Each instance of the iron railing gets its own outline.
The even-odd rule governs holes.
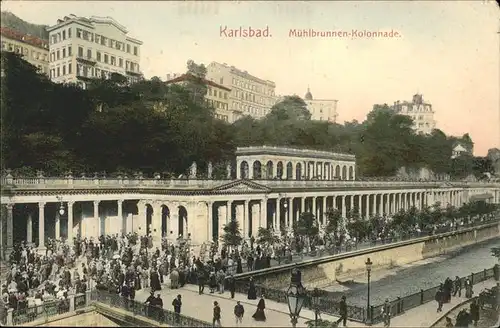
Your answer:
[[[158,307],[145,305],[144,303],[128,299],[117,294],[113,294],[108,292],[95,290],[91,292],[91,297],[92,301],[109,305],[113,307],[117,307],[130,312],[135,316],[138,315],[155,321],[162,325],[182,327],[212,327],[212,323],[201,320],[180,314]]]
[[[69,299],[65,301],[49,301],[37,306],[14,310],[12,314],[12,321],[13,325],[21,325],[33,322],[41,319],[45,319],[45,321],[50,317],[61,314],[69,312],[70,308],[69,303]]]
[[[397,316],[402,314],[406,311],[419,306],[428,302],[435,301],[435,296],[440,286],[436,286],[425,290],[421,289],[419,292],[402,297],[398,297],[390,302],[391,306],[391,317]],[[494,272],[493,267],[489,269],[486,269],[461,278],[461,285],[464,286],[465,281],[468,277],[473,285],[484,281],[494,277]],[[370,312],[371,322],[375,324],[383,321],[382,312],[384,305],[370,306]],[[462,288],[462,294],[464,291],[463,287]]]

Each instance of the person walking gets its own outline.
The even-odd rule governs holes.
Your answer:
[[[344,296],[342,296],[341,300],[339,303],[339,311],[340,317],[336,322],[337,327],[341,321],[342,322],[344,327],[346,327],[347,319],[347,310],[346,297]]]
[[[455,297],[458,293],[458,297],[461,297],[462,282],[460,278],[461,277],[456,276],[455,280],[454,281],[454,291],[453,296]]]
[[[244,313],[244,309],[243,305],[241,305],[240,301],[237,301],[237,303],[234,308],[234,313],[236,320],[236,326],[238,326],[243,323],[242,322],[243,317]]]
[[[480,308],[478,304],[476,299],[474,299],[470,305],[470,314],[471,320],[473,323],[476,327],[480,318]]]
[[[386,299],[384,304],[383,307],[382,311],[384,323],[384,327],[388,327],[390,326],[391,312],[391,304],[389,300],[390,299]]]
[[[180,316],[182,304],[182,298],[180,294],[173,300],[172,305],[174,309],[175,316],[175,320],[178,324],[180,321]]]
[[[228,279],[228,287],[230,292],[231,298],[232,299],[234,299],[235,293],[235,280],[233,275],[231,275]]]
[[[217,301],[214,301],[213,316],[213,327],[221,327],[221,309]]]
[[[442,312],[442,308],[444,301],[444,293],[442,288],[441,285],[435,295],[435,299],[438,304],[437,312]]]

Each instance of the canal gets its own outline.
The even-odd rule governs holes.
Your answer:
[[[399,267],[375,271],[371,273],[370,294],[371,303],[375,305],[382,304],[386,298],[393,299],[406,296],[438,285],[448,277],[453,279],[457,276],[462,277],[494,266],[498,261],[491,253],[491,247],[500,247],[500,237],[478,244],[463,248],[458,251],[446,255],[423,260]],[[346,296],[349,304],[365,307],[367,299],[367,277],[366,272],[364,275],[352,277],[346,282],[332,284],[324,289],[337,293]]]

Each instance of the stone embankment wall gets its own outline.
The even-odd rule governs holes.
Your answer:
[[[67,318],[46,323],[38,326],[42,327],[61,327],[65,326],[82,327],[119,327],[119,325],[107,317],[101,314],[96,311],[93,311],[82,314],[79,314],[67,317]]]
[[[365,272],[365,261],[369,256],[373,264],[373,270],[384,269],[401,266],[421,260],[445,254],[473,244],[500,237],[500,223],[496,222],[456,232],[451,232],[429,237],[425,237],[367,249],[305,261],[299,264],[302,274],[302,280],[305,287],[309,288],[325,286],[336,280],[344,281]],[[272,288],[286,288],[290,281],[290,271],[294,264],[266,269],[251,273],[246,273],[235,276],[239,280],[246,280],[249,276],[253,276],[257,284]]]

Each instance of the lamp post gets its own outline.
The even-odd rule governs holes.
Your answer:
[[[306,299],[305,291],[301,285],[297,284],[291,283],[287,291],[287,300],[289,308],[289,312],[290,314],[292,327],[296,327],[300,313]]]
[[[315,315],[315,327],[319,326],[318,325],[318,318],[320,313],[319,306],[320,298],[321,294],[318,288],[314,288],[314,289],[311,296],[312,296],[312,303]]]
[[[372,319],[370,315],[371,314],[370,307],[370,285],[371,271],[373,263],[371,262],[370,258],[367,258],[366,262],[365,262],[367,274],[367,318],[366,322],[367,324],[371,324],[371,319]]]
[[[63,201],[62,196],[58,196],[56,197],[59,202],[60,202],[60,206],[58,211],[61,216],[63,216],[65,213],[64,205]]]
[[[283,205],[284,210],[285,214],[285,222],[287,226],[289,226],[289,222],[287,221],[289,221],[288,210],[288,200],[285,199],[285,201]]]

